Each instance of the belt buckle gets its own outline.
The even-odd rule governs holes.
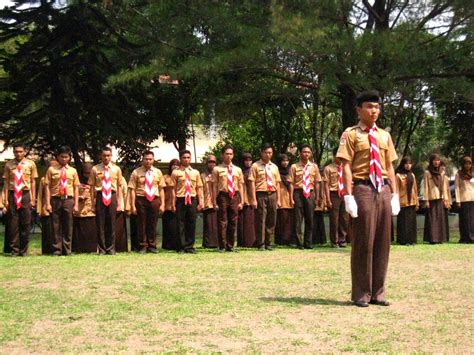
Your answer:
[[[66,196],[60,196],[60,199],[63,200],[67,200],[68,198],[67,194]]]

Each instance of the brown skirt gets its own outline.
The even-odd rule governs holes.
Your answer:
[[[123,212],[117,212],[116,216],[115,233],[115,248],[116,252],[128,252],[127,230],[126,221],[126,214]]]
[[[474,243],[474,201],[470,201],[468,202],[461,202],[461,208],[459,214],[460,243]]]
[[[402,207],[397,217],[397,243],[402,245],[411,244],[416,244],[417,238],[416,212],[416,206],[409,206],[405,207]]]
[[[446,218],[445,211],[442,198],[435,200],[430,200],[429,203],[430,207],[428,208],[425,215],[424,234],[424,241],[431,243],[442,243],[447,241],[447,233]]]
[[[53,237],[52,239],[53,234],[51,221],[51,217],[49,216],[42,216],[41,218],[40,216],[41,230],[41,246],[42,254],[45,255],[49,255],[53,253],[53,247],[52,249],[53,241]]]
[[[313,226],[313,244],[320,244],[322,245],[327,243],[327,239],[324,220],[324,213],[321,211],[315,211],[314,213]]]
[[[130,228],[130,235],[131,251],[139,251],[141,248],[138,239],[138,216],[135,214],[131,214],[129,218]]]
[[[74,217],[73,228],[72,251],[74,253],[97,253],[97,246],[98,248],[96,233],[96,222],[95,217]]]
[[[275,231],[275,243],[278,245],[290,245],[292,242],[292,237],[294,233],[294,209],[277,209],[277,219]]]
[[[203,211],[203,241],[202,246],[205,248],[218,248],[218,236],[217,215],[217,211],[213,209],[207,209]]]
[[[242,210],[239,213],[238,223],[237,230],[237,246],[242,247],[256,247],[255,217],[254,209],[250,206],[244,206]]]
[[[176,214],[171,211],[165,211],[162,217],[162,248],[166,250],[176,250],[177,246],[177,240],[178,236],[177,229],[177,223]]]

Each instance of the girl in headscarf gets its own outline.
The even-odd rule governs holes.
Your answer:
[[[416,215],[416,211],[419,207],[418,192],[415,176],[412,171],[413,161],[408,157],[404,157],[400,163],[396,170],[396,177],[398,188],[401,210],[397,217],[397,243],[404,245],[412,245],[416,244],[417,236]]]
[[[451,199],[449,189],[449,184],[445,178],[445,171],[441,167],[441,160],[439,154],[433,154],[430,156],[428,170],[424,172],[423,183],[423,199],[425,202],[426,210],[424,232],[424,240],[432,244],[442,243],[447,241],[447,227],[444,208],[449,208]]]
[[[177,244],[177,226],[176,213],[172,211],[173,202],[172,199],[172,190],[175,188],[172,186],[171,175],[173,170],[177,169],[180,165],[180,161],[177,159],[172,159],[169,163],[168,168],[168,172],[164,175],[165,185],[164,191],[165,195],[165,211],[162,217],[162,248],[168,250],[176,250]]]
[[[460,243],[474,243],[474,179],[472,165],[472,157],[466,156],[461,159],[461,168],[457,173],[455,177],[455,187],[456,205],[460,208],[459,215]]]
[[[249,195],[250,189],[248,188],[251,183],[248,179],[251,167],[253,162],[252,155],[249,153],[243,153],[242,157],[243,163],[242,170],[244,177],[244,181],[242,195],[242,199],[243,209],[239,213],[237,229],[237,245],[240,247],[256,247],[255,218],[254,210],[251,205],[252,196]]]
[[[288,180],[290,174],[289,157],[285,154],[280,154],[278,161],[278,166],[281,178],[280,189],[280,202],[281,204],[277,211],[277,220],[275,232],[275,243],[281,245],[287,245],[291,244],[293,232],[293,226],[294,220],[292,199],[290,195],[290,183]]]

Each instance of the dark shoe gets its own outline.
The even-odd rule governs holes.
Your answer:
[[[264,247],[267,249],[265,250],[272,251],[273,249],[273,248],[270,244],[269,246]]]
[[[158,250],[155,248],[151,248],[147,250],[149,253],[156,254],[158,253]]]
[[[385,300],[379,301],[375,300],[371,300],[370,303],[371,304],[380,306],[384,306],[386,307],[390,306],[390,303],[389,302]]]
[[[226,250],[224,248],[220,249],[219,247],[218,252],[221,253],[225,253]]]
[[[194,249],[185,249],[185,253],[194,254],[196,254],[196,250]]]
[[[345,243],[339,243],[339,247],[342,248],[344,248],[348,245]]]
[[[366,302],[360,301],[356,301],[352,303],[355,305],[355,306],[364,308],[369,307],[369,304]]]
[[[51,255],[56,256],[61,256],[62,255],[61,252],[55,252]]]
[[[310,250],[314,248],[311,246],[305,246],[304,249],[309,249]]]
[[[239,251],[233,248],[229,248],[228,250],[227,248],[227,252],[232,252],[236,253]]]
[[[300,250],[304,250],[304,248],[305,247],[301,246],[296,247]]]
[[[334,248],[339,248],[339,245],[337,244],[331,244],[331,247]]]
[[[106,255],[112,255],[110,256],[116,255],[116,252],[114,251],[110,251],[106,252]]]
[[[11,253],[11,257],[18,257],[21,255],[18,253]]]
[[[258,248],[258,251],[265,251],[265,247],[263,246],[262,246]]]
[[[139,250],[139,254],[143,254],[141,255],[146,254],[146,248],[143,248]]]
[[[185,250],[183,249],[177,250],[177,253],[180,254],[184,254],[185,252]]]

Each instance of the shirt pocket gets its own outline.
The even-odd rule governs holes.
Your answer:
[[[368,135],[362,135],[358,137],[357,138],[355,146],[355,150],[356,152],[368,150],[370,149],[370,147],[369,139]]]

